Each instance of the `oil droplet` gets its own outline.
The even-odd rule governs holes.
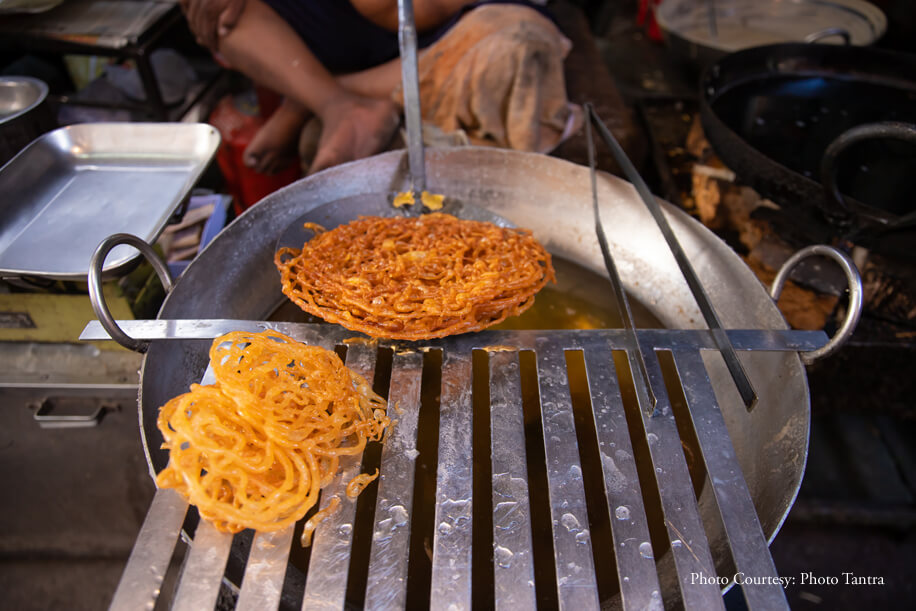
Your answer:
[[[577,518],[573,514],[569,513],[564,513],[561,517],[560,522],[568,531],[572,531],[576,530],[580,528],[580,524]]]
[[[512,551],[502,546],[496,546],[494,549],[494,557],[499,567],[507,568],[511,565],[511,561],[514,555]]]
[[[653,558],[653,551],[650,542],[642,542],[639,546],[639,551],[641,556],[645,558]]]
[[[620,520],[629,520],[630,516],[630,511],[627,506],[621,505],[616,508],[615,513],[616,518]]]

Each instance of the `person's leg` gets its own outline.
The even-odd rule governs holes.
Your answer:
[[[289,98],[285,98],[281,104],[258,131],[245,149],[243,159],[246,166],[264,174],[273,174],[283,169],[288,162],[295,156],[299,134],[312,113],[302,106]]]
[[[310,171],[314,172],[330,166],[375,154],[387,144],[398,125],[397,106],[388,98],[371,98],[353,93],[338,83],[310,51],[292,28],[270,8],[258,0],[249,0],[236,26],[218,41],[218,51],[232,67],[317,115],[321,120],[323,128],[318,150]]]

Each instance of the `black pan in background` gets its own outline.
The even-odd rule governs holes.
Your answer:
[[[823,184],[824,156],[829,146],[843,134],[866,125],[889,122],[916,125],[916,56],[869,48],[811,44],[781,44],[750,49],[731,54],[708,67],[701,80],[701,116],[706,136],[723,162],[737,173],[741,181],[783,207],[782,220],[800,240],[819,241],[833,237],[845,238],[878,251],[911,257],[916,231],[912,218],[916,205],[916,131],[905,131],[902,138],[870,137],[854,142],[832,157],[833,169],[827,172],[835,177],[844,201],[838,203]]]

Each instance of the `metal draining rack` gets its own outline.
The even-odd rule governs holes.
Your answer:
[[[392,356],[388,404],[398,422],[382,449],[364,605],[374,609],[404,608],[411,581],[407,571],[412,518],[417,509],[413,500],[423,350],[441,350],[441,390],[430,603],[436,609],[469,609],[472,605],[473,472],[472,351],[486,350],[490,400],[491,478],[494,605],[500,609],[536,607],[533,536],[530,507],[533,497],[544,493],[529,487],[519,359],[520,351],[535,351],[557,598],[561,609],[598,609],[600,605],[566,357],[570,350],[583,355],[606,498],[623,609],[663,608],[647,517],[621,392],[621,377],[614,364],[614,351],[626,351],[629,361],[634,356],[625,330],[571,331],[491,331],[432,342]],[[649,380],[657,402],[654,410],[638,409],[651,457],[683,600],[686,608],[724,608],[719,583],[691,578],[692,574],[716,576],[714,565],[657,353],[669,350],[678,373],[736,570],[760,579],[742,586],[750,608],[786,607],[785,597],[700,352],[717,348],[710,332],[695,330],[637,330]],[[321,523],[314,535],[301,608],[345,608],[356,503],[345,498],[346,483],[360,471],[360,459],[342,460],[339,475],[322,491],[321,508],[335,495],[342,500],[338,511]],[[115,609],[153,608],[188,510],[188,503],[171,489],[156,493],[110,608]],[[201,520],[186,558],[172,609],[213,609],[234,538]],[[355,334],[329,325],[200,320],[122,322],[130,336],[150,339],[166,337],[211,338],[232,330],[259,331],[270,327],[310,344],[333,348]],[[278,608],[294,531],[290,529],[254,535],[236,609]],[[730,330],[728,336],[736,350],[811,351],[826,343],[824,332],[796,331]],[[377,348],[358,343],[347,345],[346,364],[370,380],[375,376]],[[84,337],[108,337],[99,324],[91,322]]]

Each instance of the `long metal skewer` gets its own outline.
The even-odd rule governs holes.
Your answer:
[[[421,208],[420,196],[426,189],[426,177],[419,86],[417,45],[417,35],[412,0],[398,0],[399,33],[399,42],[402,76],[402,86],[404,97],[404,107],[409,169],[411,177],[411,187],[414,193],[416,210]]]
[[[586,133],[590,171],[595,229],[607,272],[610,278],[617,308],[621,316],[626,334],[633,349],[627,351],[628,357],[636,363],[630,362],[635,387],[639,401],[645,410],[654,412],[657,401],[648,382],[648,375],[644,355],[636,331],[630,306],[610,251],[600,217],[597,192],[595,148],[592,132],[592,106],[587,104],[588,122]]]
[[[587,103],[586,108],[590,124],[595,125],[628,180],[632,183],[659,227],[689,287],[740,394],[748,410],[752,409],[757,401],[757,396],[709,298],[655,198],[611,132],[598,117],[591,105]]]

